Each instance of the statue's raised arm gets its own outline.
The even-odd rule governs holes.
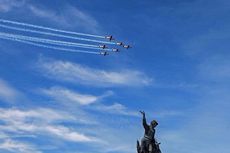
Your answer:
[[[140,111],[140,113],[141,113],[143,117],[142,122],[144,129],[147,130],[149,129],[149,125],[147,123],[145,113],[144,111]]]

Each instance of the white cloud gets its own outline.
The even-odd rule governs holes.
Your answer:
[[[7,12],[12,10],[12,9],[20,7],[24,5],[25,1],[26,0],[1,0],[0,3],[0,12]]]
[[[120,115],[133,116],[138,116],[138,113],[134,111],[130,111],[128,108],[123,105],[119,103],[115,103],[111,105],[98,104],[96,105],[90,109],[99,110],[97,111],[108,113]]]
[[[95,141],[96,142],[101,140],[91,137],[87,136],[83,134],[81,134],[77,132],[72,131],[68,128],[61,126],[49,126],[45,127],[46,128],[44,129],[48,132],[60,137],[61,138],[69,141],[78,142],[91,142]]]
[[[61,81],[65,81],[77,84],[91,85],[98,86],[143,86],[150,85],[152,80],[152,79],[148,77],[143,73],[139,71],[135,70],[127,70],[127,69],[119,71],[104,70],[92,68],[75,63],[61,61],[47,60],[41,60],[38,64],[38,66],[42,69],[43,75],[48,76],[46,77],[54,78]]]
[[[0,78],[0,99],[1,99],[7,102],[14,102],[21,97],[21,96],[20,92],[15,89],[15,88],[11,86],[5,81]]]
[[[60,102],[66,104],[73,104],[77,105],[78,104],[81,106],[87,106],[86,108],[90,109],[91,110],[95,110],[106,113],[121,115],[133,116],[137,116],[138,114],[135,112],[131,111],[126,107],[123,105],[119,103],[115,103],[111,105],[106,105],[104,104],[100,101],[114,93],[111,91],[109,91],[104,94],[100,96],[98,96],[87,94],[82,94],[75,91],[60,87],[52,87],[48,89],[41,89],[41,92],[46,95],[58,102]]]
[[[79,27],[83,28],[92,32],[92,31],[94,32],[98,31],[99,27],[99,25],[98,23],[92,16],[85,12],[78,9],[79,8],[73,7],[68,5],[62,9],[64,11],[58,12],[55,10],[46,9],[42,8],[39,8],[33,5],[28,5],[29,10],[36,16],[47,19],[50,21],[51,21],[64,25],[64,26]]]
[[[59,24],[63,26],[73,27],[77,27],[91,32],[95,32],[95,33],[99,31],[100,27],[96,19],[93,18],[90,14],[85,11],[81,10],[78,8],[66,4],[62,6],[62,9],[58,10],[47,8],[44,5],[40,4],[39,7],[34,4],[30,1],[26,0],[1,0],[0,3],[0,12],[6,12],[4,13],[11,12],[16,12],[20,9],[20,13],[25,13],[25,14],[29,12],[31,16],[32,15],[38,17],[42,19],[45,19],[54,23]]]
[[[49,89],[43,89],[42,92],[58,101],[68,102],[83,105],[88,105],[92,103],[94,103],[101,97],[85,94],[81,94],[71,90],[65,88],[57,87],[53,87]]]
[[[36,147],[29,144],[16,141],[14,140],[8,139],[6,140],[2,143],[0,145],[0,150],[6,150],[11,152],[24,153],[43,153],[36,148]]]
[[[1,125],[0,126],[0,130],[5,133],[10,132],[14,134],[21,135],[21,136],[30,134],[37,135],[43,135],[53,137],[58,137],[61,139],[69,141],[80,142],[96,142],[100,140],[93,137],[87,136],[83,134],[64,126],[57,124],[61,121],[75,121],[72,116],[62,112],[56,112],[52,110],[46,109],[38,109],[23,111],[25,110],[13,109],[0,109],[0,116],[1,122],[5,123]]]
[[[106,105],[101,101],[105,101],[105,97],[109,96],[114,93],[111,90],[101,96],[97,96],[91,95],[89,96],[98,97],[99,100],[92,103],[86,104],[80,104],[77,109],[85,111],[84,117],[93,115],[93,118],[88,121],[92,122],[96,122],[98,123],[92,126],[88,124],[81,130],[86,133],[90,133],[94,137],[88,136],[85,139],[85,135],[81,135],[66,128],[61,126],[57,127],[43,127],[53,135],[60,137],[65,140],[77,142],[80,138],[82,142],[93,142],[90,148],[95,148],[101,152],[105,153],[114,151],[129,152],[135,151],[135,147],[131,145],[132,141],[124,141],[129,143],[122,144],[121,137],[127,139],[131,140],[132,135],[124,136],[126,132],[116,129],[112,128],[116,123],[116,127],[122,128],[123,127],[129,127],[131,123],[130,119],[126,118],[128,116],[137,116],[137,113],[128,109],[128,108],[123,105],[119,103],[115,103],[111,105]],[[60,100],[59,96],[62,97],[62,102],[66,102],[79,103],[75,101],[70,101],[68,95],[64,96],[63,92],[59,92],[59,90],[67,91],[73,93],[78,93],[73,90],[68,89],[59,87],[53,87],[49,89],[46,89],[48,93],[51,92],[52,94],[46,94],[52,98],[56,100]],[[110,118],[109,115],[113,115],[113,119]],[[99,115],[96,111],[100,112]],[[108,125],[108,120],[110,120]],[[116,135],[116,137],[113,136]],[[58,93],[57,91],[58,88]],[[44,94],[44,90],[43,91]]]
[[[90,110],[95,110],[106,113],[113,114],[121,115],[134,116],[138,116],[137,112],[131,111],[125,106],[119,103],[115,103],[111,105],[106,105],[104,104],[100,101],[114,93],[111,91],[109,91],[100,96],[91,95],[89,94],[85,94],[79,93],[73,90],[70,90],[66,88],[58,87],[52,87],[48,89],[41,89],[40,91],[44,94],[48,96],[58,102],[60,102],[64,104],[72,104],[82,106],[88,106],[84,108],[88,108]]]
[[[90,144],[92,148],[100,148],[105,152],[120,151],[131,152],[132,146],[128,144],[122,144],[120,141],[121,136],[125,137],[117,131],[116,132],[120,137],[114,137],[115,132],[113,128],[107,127],[108,126],[103,116],[94,116],[94,118],[89,119],[88,122],[98,122],[92,126],[89,124],[84,124],[84,129],[73,126],[77,123],[86,123],[79,120],[89,117],[93,114],[91,112],[87,112],[82,116],[77,116],[72,112],[67,113],[60,111],[55,111],[51,109],[39,108],[25,110],[15,108],[11,109],[3,109],[3,107],[0,111],[0,119],[3,124],[0,125],[1,137],[3,140],[29,137],[33,136],[33,138],[38,139],[43,139],[48,137],[52,141],[57,141],[65,143],[72,142],[79,142],[83,143]],[[99,102],[97,103],[92,103],[87,105],[87,107],[95,107],[94,111],[103,111],[106,113],[118,114],[127,115],[133,115],[126,107],[121,104],[117,103],[111,105],[104,105]],[[111,95],[111,91],[101,96],[95,96],[98,97],[103,98]],[[66,122],[70,123],[70,127],[62,124],[62,122]],[[62,88],[53,87],[51,91],[58,89],[64,89]],[[119,116],[117,120],[120,120]],[[17,152],[16,148],[14,151]],[[74,93],[74,91],[70,91]],[[129,121],[125,121],[127,123]]]
[[[34,119],[38,119],[38,121],[42,121],[48,123],[49,123],[62,120],[74,120],[76,119],[72,116],[64,112],[51,110],[52,109],[40,108],[39,108],[31,110],[24,110],[14,109],[6,109],[0,108],[0,119],[6,121],[10,123],[16,122],[23,122],[28,118]]]

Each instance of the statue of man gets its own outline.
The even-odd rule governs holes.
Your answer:
[[[145,113],[144,111],[140,111],[140,112],[143,116],[143,125],[145,132],[144,131],[144,136],[141,141],[140,153],[148,153],[149,151],[149,146],[152,145],[150,144],[155,145],[155,128],[158,124],[156,120],[152,120],[149,126],[146,121]],[[138,144],[136,145],[139,145],[139,141]],[[152,147],[151,151],[153,149]],[[154,147],[156,146],[151,146]]]

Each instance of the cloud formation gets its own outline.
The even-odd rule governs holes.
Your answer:
[[[66,61],[50,60],[40,60],[38,64],[39,68],[42,70],[43,74],[44,75],[48,77],[58,79],[56,80],[71,82],[71,83],[87,85],[99,86],[103,87],[104,86],[146,86],[151,84],[153,78],[149,78],[147,75],[140,71],[136,70],[130,70],[124,69],[119,71],[105,70],[97,69],[85,66],[79,64]]]
[[[110,114],[122,115],[131,116],[135,116],[139,115],[135,112],[128,109],[127,107],[120,103],[114,103],[110,105],[107,105],[105,104],[106,102],[103,103],[102,101],[109,101],[105,99],[113,94],[113,92],[112,91],[108,91],[103,94],[98,96],[90,94],[83,94],[76,91],[61,87],[52,87],[48,89],[42,89],[40,90],[42,94],[44,94],[57,102],[59,102],[66,105],[73,106],[83,106],[89,110],[92,110]]]
[[[49,8],[44,7],[46,6],[41,5],[37,6],[30,1],[28,0],[1,0],[0,3],[0,12],[6,13],[11,12],[16,12],[19,10],[23,13],[28,13],[28,12],[32,15],[38,17],[42,19],[47,19],[47,20],[66,27],[77,27],[88,31],[97,33],[98,32],[100,28],[99,24],[95,18],[90,14],[85,11],[79,9],[79,8],[71,6],[72,5],[65,4],[61,10],[62,11]]]
[[[98,139],[88,136],[85,135],[70,128],[63,125],[57,124],[61,121],[76,121],[73,116],[67,114],[62,112],[57,112],[53,110],[40,108],[40,109],[29,110],[11,109],[0,109],[0,115],[1,121],[5,124],[1,124],[0,127],[1,131],[7,133],[9,132],[13,134],[13,135],[17,134],[22,137],[25,135],[31,134],[36,135],[44,135],[52,137],[57,137],[61,139],[63,139],[67,141],[78,142],[91,142],[98,141]]]
[[[4,12],[5,13],[10,11],[15,8],[22,7],[24,5],[25,1],[26,0],[1,0],[0,3],[0,12]]]
[[[99,28],[99,25],[96,19],[95,19],[89,14],[75,7],[70,6],[68,5],[64,8],[62,12],[57,12],[56,10],[52,10],[43,8],[39,8],[29,3],[28,8],[31,12],[34,15],[41,18],[47,19],[50,21],[52,21],[60,24],[65,26],[72,27],[80,27],[92,32],[97,32]]]
[[[42,92],[47,95],[55,99],[55,100],[69,103],[73,103],[81,105],[88,105],[93,103],[97,101],[100,97],[95,96],[86,94],[81,94],[71,90],[65,88],[57,87],[53,87],[49,89],[43,89]]]
[[[5,140],[3,143],[0,143],[0,150],[6,150],[11,152],[24,153],[42,153],[42,152],[38,150],[35,146],[31,145],[30,144],[17,141],[10,139]]]
[[[115,103],[111,105],[106,105],[102,104],[94,105],[94,107],[90,109],[92,109],[97,110],[101,112],[112,114],[121,115],[129,116],[133,116],[137,117],[138,115],[138,113],[134,111],[129,110],[127,107],[119,103]]]
[[[20,99],[22,95],[20,95],[22,94],[18,91],[8,83],[4,80],[0,78],[0,99],[6,102],[14,102],[19,99]]]

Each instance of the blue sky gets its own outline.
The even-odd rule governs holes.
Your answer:
[[[80,32],[102,35],[112,34],[121,41],[128,42],[134,45],[132,49],[106,57],[88,54],[67,53],[32,46],[0,39],[0,152],[5,153],[93,153],[136,153],[136,139],[140,139],[144,135],[139,110],[146,110],[148,121],[155,118],[159,123],[157,130],[157,138],[161,143],[162,152],[179,153],[223,153],[229,151],[230,105],[230,60],[229,46],[230,32],[230,2],[226,0],[165,0],[161,1],[153,0],[133,0],[129,1],[121,0],[99,0],[95,1],[85,0],[48,1],[22,0],[0,0],[0,19],[6,19]],[[6,29],[0,28],[1,33]]]

